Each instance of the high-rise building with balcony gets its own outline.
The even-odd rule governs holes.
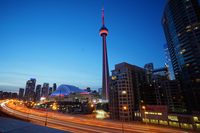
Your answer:
[[[200,55],[200,4],[198,0],[168,0],[165,8],[163,16],[162,21],[163,26],[167,42],[167,44],[171,60],[175,76],[175,78],[181,82],[182,88],[182,92],[189,113],[196,112],[200,112]]]
[[[112,71],[111,81],[110,82],[109,101],[109,105],[110,115],[112,119],[116,119],[125,121],[129,121],[134,120],[134,111],[139,110],[140,103],[141,97],[140,91],[143,83],[146,81],[145,71],[146,70],[137,66],[131,65],[127,63],[121,63],[116,65],[115,66],[115,70]]]
[[[179,81],[173,80],[169,80],[167,67],[156,69],[153,68],[153,63],[148,64],[143,68],[133,65],[126,63],[121,63],[116,65],[114,71],[113,69],[110,82],[109,99],[109,105],[110,115],[111,119],[114,119],[126,121],[130,121],[140,119],[136,114],[140,114],[140,107],[143,105],[166,105],[169,112],[180,113],[185,111],[184,105],[182,103],[182,98],[181,94]],[[146,73],[148,69],[150,73]]]

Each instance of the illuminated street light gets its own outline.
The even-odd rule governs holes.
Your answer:
[[[145,110],[147,108],[144,106],[142,106],[142,109]]]
[[[54,111],[58,109],[56,108],[58,108],[56,103],[53,103],[53,105],[49,105],[53,108],[51,109],[54,110]]]
[[[122,109],[122,132],[124,133],[124,111],[128,110],[127,109],[127,106],[123,106]],[[125,91],[124,89],[121,93],[123,94],[121,95],[126,95],[127,93],[126,89]],[[122,98],[122,102],[123,104],[123,100]]]
[[[124,111],[128,110],[127,109],[127,106],[123,106],[122,109],[123,116],[122,119],[122,133],[124,133]]]
[[[94,106],[94,104],[91,104],[91,108],[95,107]]]
[[[95,99],[93,99],[93,103],[96,103],[98,101]]]
[[[146,116],[146,112],[145,114],[146,110],[146,106],[143,105],[142,108],[144,111],[144,117],[146,122],[145,122],[147,125]]]
[[[48,120],[48,106],[47,103],[45,108],[46,108],[45,112],[46,110],[46,115],[45,118],[46,116],[45,122],[45,126],[47,126]]]

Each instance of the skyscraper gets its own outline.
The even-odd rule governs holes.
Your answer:
[[[102,26],[99,33],[100,33],[101,37],[102,37],[103,45],[103,66],[102,81],[102,99],[104,100],[108,100],[108,96],[109,84],[109,72],[108,61],[107,52],[106,37],[108,34],[108,30],[105,26],[104,17],[104,7],[102,10]]]
[[[41,96],[41,85],[37,85],[36,88],[36,96],[35,97],[36,101],[39,101]]]
[[[49,83],[44,83],[42,88],[42,92],[41,96],[44,97],[48,97],[49,91]]]
[[[0,99],[4,98],[3,97],[3,91],[0,91]]]
[[[19,90],[19,99],[22,100],[23,100],[24,96],[24,90],[25,89],[21,88]]]
[[[47,95],[51,95],[53,91],[53,88],[51,87],[49,87],[49,93],[48,91],[49,94]]]
[[[182,86],[183,95],[189,112],[194,111],[200,111],[200,54],[200,6],[198,0],[168,0],[164,12],[162,22],[166,38],[170,56],[172,62],[175,78],[181,82]]]
[[[53,92],[56,91],[57,87],[56,83],[54,83],[53,86]]]
[[[34,91],[35,89],[36,79],[32,79],[34,78],[31,79],[26,82],[25,98],[27,101],[33,101],[34,99],[34,95],[35,95]]]

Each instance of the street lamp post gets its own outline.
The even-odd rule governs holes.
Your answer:
[[[124,112],[122,108],[123,117],[122,115],[122,133],[124,133]]]
[[[47,122],[48,118],[47,119],[48,115],[47,106],[46,108],[46,113],[45,122],[45,126],[47,126]]]
[[[14,111],[15,113],[16,107],[15,102],[13,102],[13,99],[11,103],[12,107],[12,111],[9,113],[14,116],[15,115]]]
[[[14,103],[14,109],[13,114],[15,117],[15,112],[17,107],[16,106],[16,100]]]
[[[29,121],[29,110],[30,109],[26,108],[27,114],[27,121]]]
[[[125,106],[123,105],[122,108],[122,133],[124,133],[124,111],[128,110],[127,109],[127,106]],[[122,94],[122,96],[126,95],[127,94],[127,90],[126,92],[125,90],[121,92]],[[125,98],[122,97],[122,104],[125,104],[123,102],[123,100]]]
[[[146,106],[143,105],[142,108],[144,111],[144,117],[146,125],[147,125],[146,114]]]
[[[23,105],[27,115],[27,121],[29,121],[29,110],[26,104]],[[27,103],[26,101],[25,103]]]

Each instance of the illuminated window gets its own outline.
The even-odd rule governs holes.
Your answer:
[[[169,125],[175,127],[179,127],[179,123],[177,122],[171,122],[170,120]]]
[[[187,29],[191,28],[191,25],[188,25],[188,27],[187,25],[185,29]]]
[[[200,79],[196,79],[196,82],[200,82]]]
[[[116,76],[112,76],[112,80],[116,80]]]
[[[159,124],[166,125],[168,125],[168,122],[163,120],[159,120]]]
[[[158,120],[152,119],[150,119],[150,123],[158,124]]]
[[[182,49],[183,54],[186,50],[184,49]]]
[[[138,112],[136,112],[134,113],[136,117],[140,117],[142,115]]]
[[[149,119],[147,119],[143,118],[142,121],[148,123],[149,123]]]
[[[194,122],[200,122],[200,119],[199,121],[198,117],[194,116],[193,118]]]
[[[180,123],[181,128],[192,129],[193,129],[192,124],[184,123]]]
[[[128,109],[127,106],[123,106],[123,110],[127,111],[126,110]]]
[[[198,26],[197,26],[193,29],[196,30],[198,29]]]
[[[100,32],[100,36],[102,34],[108,34],[108,31],[104,29],[103,28]]]
[[[122,94],[127,94],[127,91],[123,90],[125,91],[122,91]]]
[[[158,115],[162,115],[162,113],[158,113]]]
[[[145,114],[152,115],[162,115],[162,113],[158,112],[145,112]]]
[[[196,124],[196,128],[199,129],[200,129],[200,124]]]
[[[190,65],[191,64],[186,64],[186,67],[189,67]]]
[[[178,117],[176,116],[168,116],[168,119],[172,121],[178,121]]]

